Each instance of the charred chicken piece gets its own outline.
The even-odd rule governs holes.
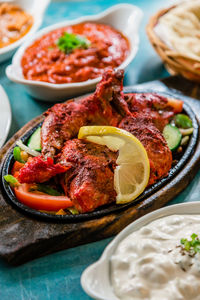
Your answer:
[[[59,157],[58,162],[69,169],[61,178],[61,183],[65,192],[65,194],[69,196],[77,210],[82,213],[92,211],[98,207],[115,201],[116,195],[114,188],[114,169],[116,165],[117,153],[111,151],[105,146],[96,144],[82,140],[74,139],[66,142],[66,143]]]
[[[151,117],[144,113],[140,112],[141,113],[133,113],[131,117],[125,117],[119,125],[119,127],[128,131],[138,138],[143,145],[147,152],[150,163],[150,172],[149,185],[153,184],[159,179],[167,175],[171,167],[172,161],[172,155],[170,150],[164,138],[160,132],[156,127],[152,121]]]
[[[123,98],[122,93],[123,71],[121,70],[114,72],[110,70],[104,74],[101,82],[97,86],[95,93],[88,97],[75,101],[69,101],[66,103],[56,104],[45,113],[45,119],[42,128],[42,153],[44,157],[53,157],[62,149],[64,142],[77,136],[80,127],[86,125],[106,125],[117,126],[121,118],[121,117],[112,106],[110,102],[114,102],[119,109],[119,111],[124,104],[128,113],[128,107]]]
[[[161,95],[159,95],[155,93],[130,93],[132,94],[127,94],[124,96],[126,101],[128,105],[128,107],[131,113],[140,112],[141,112],[152,119],[152,121],[158,129],[162,132],[166,124],[168,124],[170,120],[174,115],[175,113],[180,112],[182,111],[182,107],[180,104],[180,110],[176,111],[175,110],[170,104],[168,98],[165,97]]]

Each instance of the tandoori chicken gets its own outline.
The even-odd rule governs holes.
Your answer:
[[[140,112],[141,112],[147,116],[148,115],[151,119],[155,126],[162,132],[165,125],[169,123],[169,120],[173,117],[176,112],[170,105],[170,101],[169,98],[153,93],[134,93],[130,94],[125,94],[125,99],[128,105],[128,107],[131,113]],[[182,106],[180,106],[181,111],[182,110]]]
[[[53,157],[60,151],[67,140],[77,137],[78,132],[81,126],[94,124],[97,125],[104,125],[117,126],[117,125],[121,119],[121,115],[117,113],[117,112],[110,102],[114,101],[118,104],[122,98],[123,102],[124,102],[122,95],[122,88],[123,72],[122,70],[115,73],[110,70],[110,71],[104,74],[101,84],[98,84],[96,91],[93,95],[87,97],[76,101],[74,100],[64,103],[55,105],[45,113],[45,119],[42,128],[42,154],[46,157]]]
[[[140,112],[134,113],[131,117],[129,116],[124,118],[119,125],[119,127],[126,130],[131,133],[138,138],[145,148],[147,152],[150,163],[150,172],[149,185],[155,183],[158,179],[163,177],[167,175],[171,167],[172,161],[172,155],[171,151],[168,147],[166,142],[160,131],[157,129],[152,121],[151,117],[145,114]]]
[[[76,139],[79,130],[81,126],[90,125],[108,125],[120,127],[130,132],[138,138],[146,149],[150,163],[151,172],[150,173],[149,185],[154,183],[161,178],[167,176],[172,164],[172,155],[161,132],[163,128],[177,111],[166,97],[160,96],[156,94],[123,94],[122,90],[123,74],[122,70],[114,71],[110,70],[105,73],[94,94],[82,99],[69,101],[62,104],[56,104],[45,113],[45,119],[42,126],[41,143],[42,141],[42,155],[39,159],[45,161],[43,170],[41,167],[37,180],[33,172],[38,164],[38,158],[31,158],[19,172],[19,178],[20,182],[42,182],[47,179],[48,162],[47,158],[52,158],[55,164],[55,168],[49,168],[52,170],[49,174],[48,179],[52,176],[60,173],[59,178],[66,195],[70,197],[75,207],[81,212],[93,211],[98,206],[114,201],[116,193],[113,184],[113,174],[116,163],[117,153],[113,152],[106,147]],[[180,101],[179,111],[182,111],[182,102]]]
[[[116,165],[117,153],[110,150],[108,147],[77,139],[73,139],[66,142],[66,143],[59,157],[58,161],[62,166],[66,166],[67,170],[64,176],[61,176],[61,182],[66,195],[72,200],[76,208],[81,212],[87,212],[93,210],[97,207],[115,201],[116,195],[114,188],[114,169]]]

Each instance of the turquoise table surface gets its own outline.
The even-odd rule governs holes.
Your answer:
[[[89,265],[98,259],[106,246],[112,238],[93,243],[67,250],[38,259],[18,267],[10,267],[4,262],[0,260],[0,299],[5,300],[9,299],[18,300],[87,300],[92,299],[83,292],[80,283],[80,277],[83,270]],[[137,56],[127,69],[125,77],[125,85],[131,85],[166,77],[168,74],[160,60],[153,50],[147,38],[145,31],[145,26],[150,16],[163,6],[170,6],[174,1],[146,0],[128,0],[123,2],[135,4],[143,10],[144,16],[140,32],[140,46]],[[0,84],[5,88],[10,100],[12,111],[12,123],[9,135],[10,137],[20,128],[31,119],[45,111],[51,104],[36,101],[26,94],[23,87],[9,81],[5,75],[5,68],[11,62],[9,61],[0,65]],[[105,0],[86,0],[84,1],[56,1],[51,3],[46,12],[42,27],[67,19],[72,19],[87,14],[95,14],[114,4],[121,3],[123,1]],[[200,171],[184,192],[168,204],[172,204],[189,201],[199,201],[200,179]]]

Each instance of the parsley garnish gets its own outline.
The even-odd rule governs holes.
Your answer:
[[[67,54],[68,54],[74,50],[75,49],[79,48],[86,49],[89,47],[90,43],[87,39],[81,36],[65,32],[58,40],[57,43],[59,49]]]
[[[191,240],[186,239],[182,238],[180,241],[183,246],[184,246],[184,250],[186,250],[188,252],[200,253],[200,242],[199,238],[197,234],[193,233],[191,236]]]

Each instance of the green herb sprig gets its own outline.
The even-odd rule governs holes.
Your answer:
[[[180,241],[183,246],[184,246],[184,250],[188,252],[200,253],[200,242],[199,238],[197,234],[193,233],[191,236],[191,240],[189,240],[184,238],[183,237]]]
[[[58,40],[57,43],[58,48],[62,51],[67,54],[71,53],[73,50],[79,48],[86,49],[90,46],[90,42],[85,38],[81,36],[70,33],[65,32]]]

